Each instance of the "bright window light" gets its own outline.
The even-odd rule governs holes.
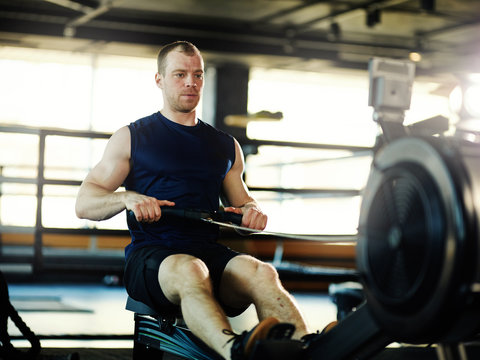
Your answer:
[[[463,97],[462,91],[460,86],[456,86],[452,91],[449,96],[449,100],[450,106],[452,111],[457,114],[460,113],[462,107]]]
[[[465,110],[474,118],[480,118],[480,84],[472,84],[465,90],[464,97],[464,102]]]

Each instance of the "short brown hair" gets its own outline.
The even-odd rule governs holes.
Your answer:
[[[166,58],[169,53],[174,50],[178,49],[178,51],[182,52],[189,56],[192,56],[196,54],[200,54],[200,52],[196,46],[191,43],[187,41],[176,41],[166,45],[161,48],[158,54],[157,61],[157,66],[159,74],[165,75],[166,63]]]

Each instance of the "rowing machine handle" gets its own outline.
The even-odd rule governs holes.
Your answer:
[[[162,215],[173,216],[195,220],[200,220],[204,218],[210,217],[210,214],[208,213],[197,210],[182,209],[168,206],[163,206],[165,207],[161,207]],[[242,214],[238,214],[231,212],[217,211],[212,213],[211,218],[216,221],[223,222],[230,222],[234,224],[241,225],[242,221]],[[135,215],[132,210],[128,210],[128,217],[135,219]]]
[[[213,214],[213,220],[214,220],[222,222],[229,222],[237,225],[241,225],[243,216],[244,215],[231,212],[222,211],[218,211]]]

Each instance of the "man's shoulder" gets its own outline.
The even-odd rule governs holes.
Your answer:
[[[129,128],[142,128],[150,125],[154,122],[158,115],[158,112],[141,118],[136,120],[128,125]]]
[[[205,122],[199,119],[199,121],[206,130],[212,134],[214,134],[217,136],[223,137],[229,139],[233,139],[233,136],[224,131],[217,128],[212,125]]]

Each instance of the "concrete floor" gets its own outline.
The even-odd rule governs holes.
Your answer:
[[[48,359],[60,355],[78,353],[82,360],[128,360],[132,358],[133,314],[125,309],[126,293],[122,287],[97,284],[15,284],[9,284],[10,299],[22,318],[35,334],[41,338],[42,352]],[[326,294],[310,293],[293,293],[312,330],[322,330],[327,324],[336,319],[336,307]],[[438,360],[434,347],[402,347],[393,344],[371,359],[378,360]],[[249,308],[245,313],[231,320],[234,330],[239,331],[249,329],[256,324],[257,318],[253,308]],[[468,347],[468,359],[480,359],[480,346]],[[15,340],[11,342],[18,348],[29,347],[29,342],[22,340]],[[18,330],[10,321],[8,333],[12,336],[20,335]],[[58,339],[66,336],[69,339]]]
[[[21,317],[37,336],[44,337],[54,337],[69,336],[69,340],[51,339],[41,339],[42,348],[56,348],[60,347],[71,348],[92,348],[96,347],[107,348],[131,348],[133,344],[127,338],[133,334],[133,314],[125,309],[125,304],[127,296],[124,287],[93,284],[9,284],[9,289],[11,301],[18,311]],[[336,307],[325,294],[293,293],[313,332],[320,330],[327,324],[336,319]],[[257,319],[253,306],[240,316],[230,319],[234,330],[241,331],[252,328],[256,323]],[[18,330],[10,321],[9,326],[9,332],[11,336],[20,335]],[[14,340],[14,346],[28,346],[27,342],[20,340]],[[82,335],[87,335],[89,339],[75,340]],[[91,336],[101,338],[101,340],[93,340]]]

